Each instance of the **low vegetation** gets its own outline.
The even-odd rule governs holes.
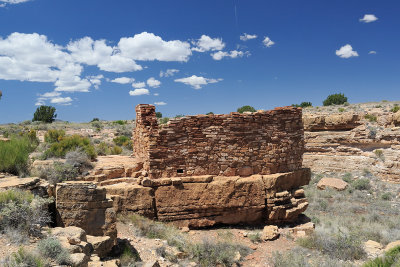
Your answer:
[[[369,114],[367,114],[363,117],[370,122],[377,122],[377,117],[375,115]]]
[[[237,109],[237,112],[241,113],[248,112],[256,112],[256,109],[254,107],[247,105],[240,107]]]
[[[57,238],[52,237],[48,237],[48,238],[40,240],[37,246],[38,254],[44,258],[55,260],[54,261],[57,263],[63,265],[70,265],[72,264],[70,256],[70,254],[67,250],[63,248],[60,242]]]
[[[236,263],[239,263],[237,258],[235,257],[238,252],[241,256],[243,258],[251,252],[251,249],[243,245],[227,240],[220,241],[205,239],[200,242],[193,242],[177,228],[136,215],[131,215],[129,216],[119,218],[124,222],[131,223],[138,234],[148,238],[157,239],[155,238],[166,240],[169,245],[175,247],[180,251],[185,253],[187,257],[193,259],[201,266],[216,266],[220,265],[225,266],[231,266]],[[161,254],[173,261],[174,255],[169,255],[164,249]]]
[[[37,145],[36,133],[32,131],[25,134],[19,135],[15,135],[11,136],[10,141],[0,142],[0,172],[5,172],[10,173],[16,175],[24,176],[28,174],[29,166],[29,154],[34,151]]]
[[[323,104],[324,106],[339,105],[345,104],[348,100],[348,98],[343,95],[345,94],[339,93],[337,94],[332,94],[327,97],[323,102]]]
[[[391,266],[395,267],[400,266],[400,246],[393,248],[388,251],[382,256],[369,261],[362,266],[364,267],[391,267]]]
[[[65,136],[59,141],[52,143],[48,150],[45,151],[45,158],[56,157],[61,157],[61,158],[65,157],[68,152],[73,151],[77,149],[82,149],[91,159],[95,159],[97,156],[95,149],[89,138],[78,135],[73,135],[71,136]]]
[[[300,108],[312,107],[312,103],[310,102],[302,102],[299,104],[292,104],[293,107],[302,107]]]

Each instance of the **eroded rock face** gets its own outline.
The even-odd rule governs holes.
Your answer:
[[[114,241],[116,238],[117,231],[116,228],[116,215],[114,210],[112,207],[112,200],[106,198],[106,193],[105,189],[100,189],[92,183],[78,182],[57,183],[56,192],[57,225],[62,227],[71,226],[81,227],[87,234],[95,236],[101,236],[105,235],[110,236]]]
[[[261,223],[278,223],[294,221],[307,208],[308,204],[301,187],[309,183],[310,169],[303,169],[293,172],[268,175],[255,175],[248,177],[222,177],[209,175],[177,178],[149,179],[144,185],[130,184],[123,184],[107,185],[103,187],[114,200],[114,205],[119,212],[137,212],[148,217],[155,218],[161,221],[171,221],[180,226],[187,226],[193,228],[211,226],[216,224]]]
[[[348,183],[347,183],[341,179],[335,178],[323,178],[318,182],[317,187],[319,189],[324,190],[328,187],[334,189],[338,191],[342,191],[346,189],[348,185]]]
[[[400,182],[400,128],[396,126],[396,116],[400,116],[400,113],[391,114],[377,113],[373,116],[377,117],[377,122],[371,122],[363,117],[365,114],[358,113],[350,114],[305,114],[303,117],[305,129],[305,152],[303,156],[303,166],[311,168],[315,172],[348,172],[368,170],[382,179]]]

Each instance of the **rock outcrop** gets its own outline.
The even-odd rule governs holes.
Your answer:
[[[308,204],[301,187],[309,183],[310,169],[302,169],[293,172],[268,175],[255,175],[248,177],[223,177],[210,175],[174,178],[151,179],[143,180],[141,185],[137,184],[138,179],[130,184],[125,182],[101,186],[114,201],[114,208],[120,212],[136,212],[151,218],[156,218],[161,221],[171,221],[180,226],[187,226],[192,228],[210,226],[217,224],[260,223],[280,223],[294,221],[307,208]]]
[[[397,182],[400,181],[400,128],[395,126],[397,113],[393,114],[373,113],[377,115],[371,115],[374,121],[364,118],[364,113],[317,114],[313,113],[303,115],[305,130],[305,152],[303,158],[303,166],[311,168],[315,172],[344,172],[363,171],[367,170],[372,173],[383,179]]]
[[[98,188],[95,184],[87,182],[67,182],[57,184],[56,191],[56,197],[57,225],[62,227],[73,226],[82,228],[87,234],[95,236],[109,236],[113,241],[116,240],[117,231],[116,228],[116,215],[114,210],[112,207],[113,204],[111,199],[106,199],[106,189]]]

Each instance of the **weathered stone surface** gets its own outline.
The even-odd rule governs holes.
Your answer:
[[[346,189],[348,185],[349,184],[341,179],[335,178],[323,178],[318,182],[317,187],[319,189],[324,190],[328,187],[334,189],[338,191],[342,191]]]
[[[157,260],[153,260],[153,261],[146,262],[143,266],[144,267],[160,267],[160,265],[158,261]]]
[[[80,267],[87,267],[90,257],[87,255],[83,253],[75,253],[70,255],[73,266]]]
[[[386,246],[384,250],[387,251],[388,251],[393,248],[400,246],[400,240],[396,241],[394,241],[390,243]]]
[[[100,258],[106,257],[111,250],[114,244],[114,241],[108,236],[92,236],[88,235],[87,237],[87,241],[92,245],[93,249],[93,254],[97,254]]]
[[[112,200],[106,198],[106,190],[103,188],[97,188],[96,185],[86,182],[70,182],[57,184],[56,193],[57,225],[64,227],[67,226],[76,226],[81,228],[86,231],[87,234],[98,236],[109,235],[114,241],[116,238],[116,215],[112,208]]]
[[[270,241],[275,239],[279,237],[279,228],[277,226],[273,225],[267,225],[269,226],[265,226],[262,232],[261,239],[265,241]]]
[[[303,127],[300,108],[287,107],[247,114],[233,113],[226,115],[207,115],[189,116],[171,120],[159,130],[154,105],[137,105],[136,110],[137,115],[136,122],[136,127],[134,131],[134,153],[138,160],[144,163],[143,169],[148,172],[150,178],[172,177],[196,175],[241,176],[249,176],[253,174],[268,174],[292,171],[301,168],[304,147],[303,134]]]
[[[107,156],[99,156],[96,163],[94,168],[86,178],[85,180],[90,181],[96,178],[103,181],[105,180],[126,177],[135,177],[135,174],[143,168],[143,162],[138,161],[134,158],[129,156],[113,155]]]
[[[361,118],[360,114],[348,113],[342,114],[308,114],[303,116],[304,130],[309,131],[322,131],[331,130],[335,131],[350,130],[355,128],[361,124]]]
[[[364,250],[370,258],[374,258],[381,255],[383,251],[382,252],[383,246],[379,243],[375,241],[369,240],[365,242],[364,243]]]

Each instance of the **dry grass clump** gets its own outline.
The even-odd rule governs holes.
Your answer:
[[[240,261],[235,257],[239,252],[242,259],[251,252],[251,249],[246,246],[226,240],[220,241],[205,239],[200,242],[193,242],[188,239],[187,235],[183,233],[178,229],[170,225],[148,219],[138,215],[132,215],[119,218],[124,222],[132,223],[135,230],[140,235],[155,239],[156,238],[166,240],[169,245],[175,247],[180,251],[185,253],[189,259],[196,261],[199,265],[204,267],[221,265],[224,266],[231,266]],[[163,255],[167,258],[174,260],[172,255],[168,255],[165,249],[162,251],[158,251],[158,253]]]

